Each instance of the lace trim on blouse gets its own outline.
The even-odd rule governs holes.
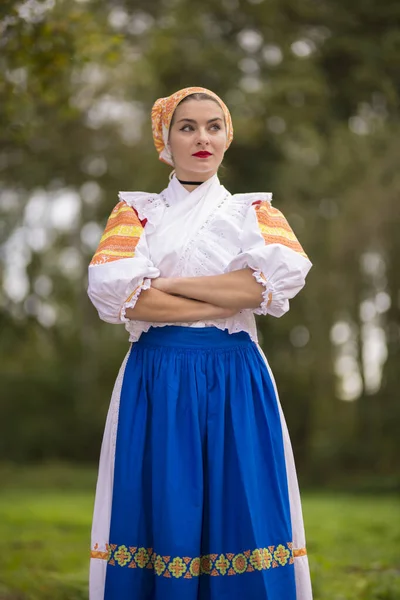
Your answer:
[[[254,313],[258,315],[264,315],[268,314],[268,309],[272,302],[273,298],[273,286],[267,279],[261,270],[255,270],[252,274],[258,283],[262,284],[264,288],[263,293],[262,291],[263,300],[259,308],[254,310]]]
[[[129,323],[131,321],[126,316],[126,310],[129,308],[134,308],[137,301],[141,292],[150,288],[151,286],[151,279],[145,278],[141,282],[135,289],[132,293],[126,300],[123,305],[121,309],[120,316],[120,320],[125,323]]]

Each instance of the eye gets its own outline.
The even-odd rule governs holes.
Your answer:
[[[211,128],[211,129],[220,130],[221,128],[222,127],[218,124],[216,123],[212,125]]]
[[[188,124],[184,125],[184,126],[180,128],[180,131],[193,131],[193,127],[189,124]]]

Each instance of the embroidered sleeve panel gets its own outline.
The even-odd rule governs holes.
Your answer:
[[[281,244],[297,252],[306,258],[308,258],[290,226],[283,214],[277,209],[271,206],[269,202],[265,201],[253,203],[256,214],[259,228],[261,232],[266,244]]]
[[[144,227],[135,210],[123,201],[120,201],[112,211],[97,249],[90,264],[92,266],[106,263],[126,258],[133,258],[135,254],[135,250],[138,243],[143,232]]]

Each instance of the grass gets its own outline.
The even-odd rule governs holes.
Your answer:
[[[1,467],[0,474],[2,485],[0,495],[0,600],[87,600],[88,554],[92,508],[96,474],[93,469],[58,466],[20,469]],[[398,499],[393,496],[342,495],[329,493],[304,493],[303,503],[315,600],[400,600],[400,511]]]
[[[303,506],[306,527],[308,551],[310,560],[315,598],[323,600],[400,600],[400,507],[398,498],[394,497],[328,494],[304,495]]]

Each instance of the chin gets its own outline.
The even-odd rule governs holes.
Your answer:
[[[194,173],[203,173],[201,174],[212,172],[216,172],[219,167],[219,163],[218,165],[214,164],[207,164],[203,163],[205,164],[197,164],[195,168],[189,169]]]
[[[216,170],[214,167],[207,167],[209,168],[197,169],[193,171],[194,173],[203,174],[213,172]]]
[[[203,170],[197,170],[193,172],[193,178],[201,181],[205,181],[212,177],[217,171],[216,169],[205,169]]]

